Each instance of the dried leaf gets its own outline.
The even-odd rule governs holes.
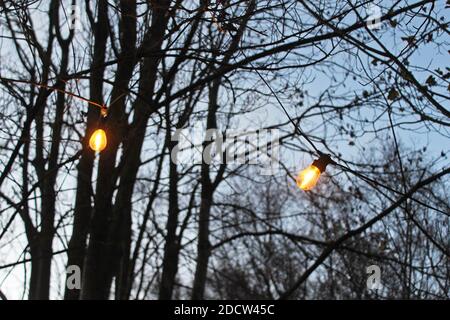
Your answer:
[[[435,86],[437,83],[434,77],[434,76],[431,75],[427,78],[426,83],[429,86]]]
[[[413,46],[415,43],[415,37],[413,36],[410,36],[406,37],[402,37],[401,39],[407,42],[409,44],[407,45]]]
[[[388,94],[388,97],[386,97],[390,100],[394,100],[398,98],[399,96],[399,94],[395,88],[391,88]]]

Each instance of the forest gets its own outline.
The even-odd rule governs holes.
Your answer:
[[[442,0],[77,0],[0,0],[0,300],[175,300],[434,299],[450,299],[450,40],[449,17],[450,1]]]

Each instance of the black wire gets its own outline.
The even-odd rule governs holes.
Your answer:
[[[279,104],[289,120],[293,125],[298,134],[300,134],[313,148],[320,156],[321,152],[319,150],[312,141],[306,134],[302,132],[298,126],[293,120],[289,114],[279,98],[272,88],[258,70],[254,67],[252,63],[250,61],[251,70],[255,71],[267,87],[268,87],[272,94],[276,99]],[[247,59],[246,55],[243,53],[244,57]]]
[[[370,184],[374,184],[378,186],[386,189],[400,196],[404,196],[405,194],[390,187],[377,181],[362,174],[352,169],[341,164],[335,163],[336,166],[339,167],[345,171],[350,173],[356,176]],[[443,210],[433,207],[411,196],[408,198],[419,204],[429,209],[431,209],[441,213],[447,216],[450,216],[449,212],[446,212]]]
[[[306,140],[319,155],[321,155],[322,154],[309,137],[303,132],[302,132],[298,126],[293,120],[289,114],[287,110],[275,92],[270,85],[255,66],[254,66],[252,62],[249,62],[250,67],[250,71],[251,70],[257,73],[257,74],[267,87],[275,98],[285,114],[294,127],[296,132]],[[241,48],[239,49],[244,58],[248,60],[248,58],[244,51]],[[233,36],[230,30],[229,33],[232,38]]]

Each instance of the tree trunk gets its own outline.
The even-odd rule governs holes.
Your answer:
[[[59,149],[61,142],[61,133],[64,116],[65,100],[65,94],[59,91],[57,95],[55,117],[53,121],[52,130],[52,137],[50,151],[47,159],[45,159],[43,153],[39,153],[39,157],[36,158],[38,167],[41,192],[41,228],[31,246],[32,262],[32,267],[33,271],[31,275],[29,297],[34,300],[49,300],[51,266],[52,256],[52,244],[55,232],[54,228],[56,193],[55,188],[58,172],[58,167]],[[72,32],[67,39],[62,39],[57,31],[58,42],[61,46],[61,61],[59,75],[62,79],[66,76],[69,59],[68,54],[69,46],[73,36]],[[51,6],[50,15],[53,15],[53,19],[58,26],[58,16],[59,7],[57,1],[52,1]],[[40,120],[42,123],[44,113],[42,112]],[[62,84],[62,90],[65,90],[65,84]],[[49,163],[45,170],[45,162]],[[37,144],[37,148],[42,147]]]
[[[68,266],[77,265],[82,271],[86,250],[86,243],[92,207],[91,202],[92,189],[91,184],[94,157],[94,153],[88,146],[89,137],[94,130],[100,115],[100,110],[96,107],[88,106],[87,124],[84,138],[82,142],[82,152],[77,169],[78,173],[75,205],[74,214],[74,223],[71,237],[68,247]],[[93,25],[95,34],[95,38],[90,85],[90,100],[102,104],[103,102],[103,77],[105,70],[104,62],[108,35],[108,9],[106,1],[100,1],[98,7],[98,22]],[[64,300],[77,300],[80,296],[80,289],[70,289],[66,288]]]
[[[197,262],[191,297],[195,300],[199,299],[203,299],[206,282],[208,264],[211,251],[209,239],[209,226],[210,214],[213,198],[214,191],[222,178],[226,163],[221,164],[221,169],[216,177],[214,182],[211,181],[209,165],[202,161],[201,176],[201,182],[202,186],[201,197],[201,201],[198,226]],[[225,66],[229,61],[238,48],[242,36],[247,24],[248,20],[255,8],[256,1],[252,0],[248,4],[246,16],[242,21],[237,32],[224,56],[223,63]],[[220,77],[213,81],[209,91],[209,100],[207,124],[207,129],[212,129],[217,128],[216,118],[218,94],[221,81]]]
[[[120,176],[120,183],[113,209],[112,220],[110,228],[109,241],[114,246],[112,255],[115,263],[115,269],[110,277],[116,276],[116,291],[115,293],[116,299],[128,300],[131,285],[129,276],[131,263],[130,258],[131,241],[132,207],[131,205],[134,187],[140,164],[140,158],[142,146],[144,142],[148,120],[154,111],[152,100],[158,73],[159,58],[155,57],[145,57],[140,71],[139,96],[134,105],[135,115],[131,127],[124,142],[124,151],[123,156],[119,165],[122,169]],[[161,1],[157,7],[153,12],[152,19],[152,25],[146,34],[143,46],[148,50],[157,51],[161,49],[168,20],[167,12],[170,1]]]
[[[207,274],[207,269],[210,253],[209,230],[209,226],[210,212],[212,203],[213,191],[213,187],[210,176],[210,165],[202,160],[201,171],[201,200],[198,225],[197,256],[197,261],[192,293],[192,300],[203,299],[204,292]],[[207,121],[207,129],[215,129],[217,126],[216,122],[217,100],[220,83],[219,79],[214,81],[209,91],[209,101]],[[207,143],[206,138],[202,148],[205,150]]]
[[[202,190],[201,192],[202,196],[199,215],[199,229],[197,249],[197,257],[196,262],[197,262],[193,286],[192,295],[192,300],[199,300],[204,298],[204,293],[207,275],[207,269],[210,255],[211,247],[209,239],[209,222],[212,197],[212,188],[211,184],[202,184]]]
[[[168,217],[166,225],[166,231],[164,253],[160,286],[159,291],[159,300],[168,300],[172,298],[173,290],[176,276],[178,269],[178,262],[180,246],[180,238],[177,236],[176,231],[178,224],[179,207],[178,206],[178,179],[177,164],[171,158],[169,173],[169,202]],[[166,119],[167,127],[166,139],[171,140],[170,124],[170,119],[167,111],[170,107],[166,106]],[[170,154],[172,153],[174,147],[176,147],[176,141],[167,141],[169,146]]]
[[[112,218],[112,200],[117,178],[116,160],[118,148],[122,141],[126,130],[125,103],[128,85],[136,62],[135,54],[136,50],[136,1],[128,1],[124,0],[120,2],[121,8],[121,21],[120,25],[121,35],[121,46],[122,52],[120,56],[111,98],[114,103],[109,106],[108,117],[105,129],[108,141],[108,146],[100,155],[98,174],[90,237],[85,260],[81,294],[81,299],[108,299],[111,285],[111,276],[113,265],[113,251],[114,243],[109,242],[109,229]]]

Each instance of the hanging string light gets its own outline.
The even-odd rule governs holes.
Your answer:
[[[96,152],[100,152],[104,150],[106,148],[107,144],[107,138],[105,130],[101,128],[102,126],[101,124],[104,122],[107,116],[107,109],[105,105],[101,106],[100,115],[101,115],[100,122],[100,127],[93,132],[91,136],[89,141],[89,145],[92,150]]]
[[[314,160],[312,164],[308,167],[300,172],[296,179],[297,186],[301,189],[307,191],[313,189],[317,183],[320,177],[321,173],[325,172],[327,164],[333,164],[334,162],[329,155],[321,153],[318,159]]]
[[[101,152],[102,151],[106,148],[107,142],[106,132],[102,129],[96,129],[91,136],[89,141],[89,145],[91,149],[97,152]]]
[[[294,127],[296,133],[297,133],[301,136],[311,145],[315,152],[319,154],[319,159],[317,159],[307,168],[300,172],[296,179],[296,183],[299,188],[306,191],[311,190],[317,183],[320,177],[321,173],[325,172],[326,166],[329,164],[335,164],[335,163],[330,156],[319,151],[319,150],[313,142],[299,127],[294,121],[289,114],[287,110],[281,101],[276,93],[267,81],[253,64],[250,60],[248,63],[253,71],[257,74],[273,95],[287,117]],[[237,29],[233,30],[219,27],[220,32],[228,31],[231,36],[233,36],[232,31],[237,31]],[[245,59],[249,59],[242,49],[240,50]],[[213,21],[217,23],[217,20]]]
[[[72,97],[88,103],[88,104],[100,108],[100,122],[104,122],[107,116],[108,110],[106,106],[92,101],[74,93],[66,91],[57,87],[49,86],[45,84],[36,83],[31,81],[1,77],[0,78],[1,80],[11,82],[31,85],[53,91],[57,91],[65,94]],[[100,152],[105,149],[107,145],[107,141],[106,132],[102,129],[98,127],[92,134],[89,140],[89,145],[91,149],[97,152]]]

